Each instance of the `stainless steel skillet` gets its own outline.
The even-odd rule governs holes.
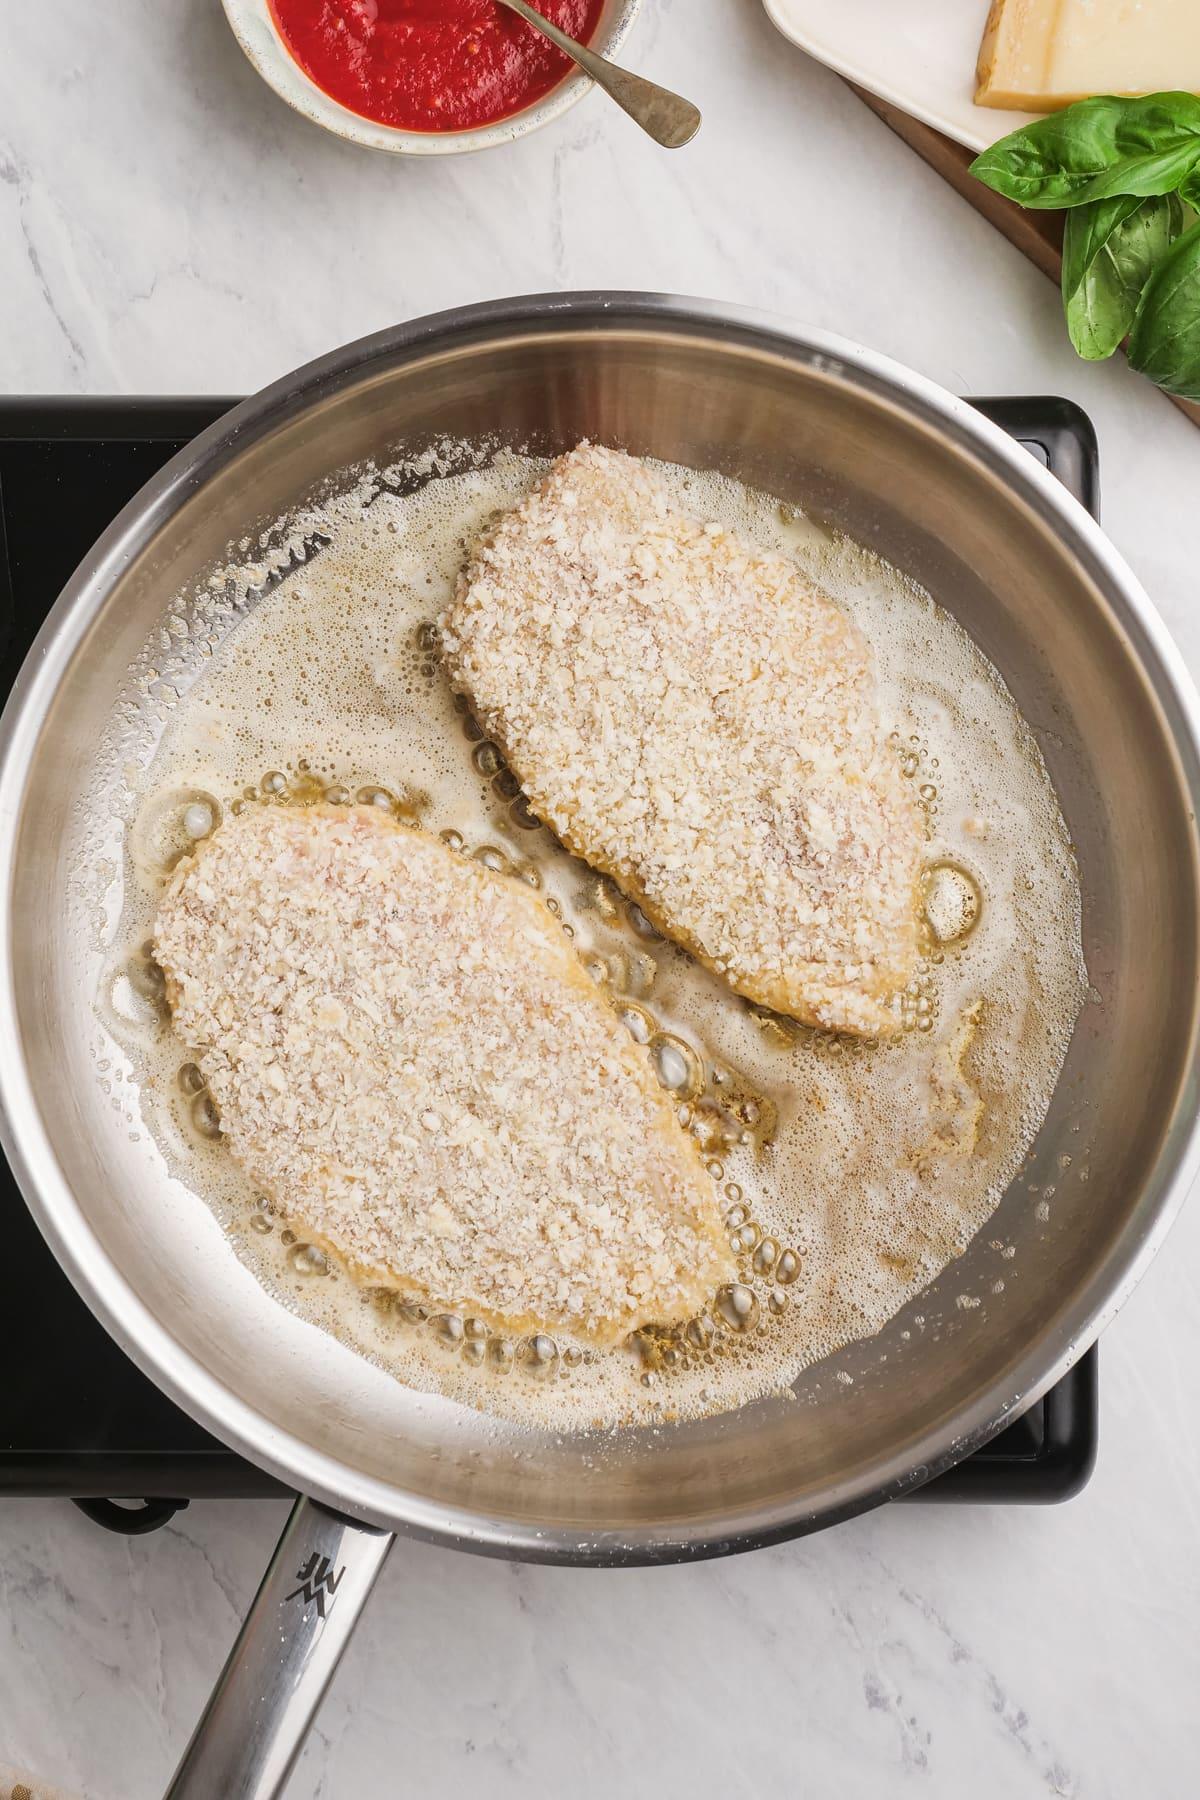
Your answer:
[[[1083,510],[1002,433],[928,382],[853,346],[709,303],[588,293],[509,302],[424,320],[348,347],[273,386],[207,431],[140,493],[75,575],[35,645],[0,726],[0,1086],[5,1148],[39,1225],[81,1293],[133,1358],[197,1420],[305,1494],[174,1792],[199,1796],[275,1793],[395,1529],[513,1557],[600,1563],[678,1559],[740,1550],[831,1524],[903,1491],[970,1452],[1049,1385],[1103,1327],[1141,1273],[1182,1199],[1196,1166],[1199,705],[1181,661],[1137,581]],[[995,1233],[1017,1246],[1013,1278],[996,1297],[990,1231],[919,1302],[924,1331],[905,1317],[800,1378],[792,1401],[770,1400],[718,1419],[618,1437],[601,1457],[585,1442],[523,1435],[404,1389],[277,1306],[236,1261],[215,1222],[135,1144],[94,1077],[93,949],[69,930],[71,885],[89,809],[105,804],[94,752],[131,663],[178,591],[240,539],[363,459],[416,450],[442,437],[486,437],[555,451],[588,436],[698,467],[716,467],[840,524],[929,587],[994,659],[1038,734],[1079,852],[1088,966],[1100,1000],[1085,1009],[1030,1169],[1003,1201]],[[1089,1182],[1061,1182],[1049,1220],[1038,1219],[1026,1188],[1067,1149],[1078,1166],[1085,1146]]]

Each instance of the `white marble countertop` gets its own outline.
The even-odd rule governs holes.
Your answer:
[[[323,135],[279,104],[241,59],[216,0],[56,0],[55,6],[0,6],[0,387],[9,392],[245,392],[346,339],[442,306],[519,292],[589,286],[676,290],[768,307],[881,348],[963,394],[1063,392],[1088,408],[1100,433],[1106,522],[1200,673],[1194,520],[1200,481],[1200,432],[1120,363],[1088,368],[1069,353],[1054,291],[831,77],[774,35],[755,0],[647,0],[629,58],[697,98],[707,115],[700,139],[674,158],[658,152],[596,94],[547,132],[504,151],[424,165],[374,157]],[[891,1508],[810,1540],[717,1565],[612,1574],[507,1566],[404,1543],[393,1554],[292,1784],[297,1800],[475,1789],[499,1800],[531,1793],[878,1796],[1187,1796],[1200,1782],[1195,1697],[1200,1676],[1200,1207],[1193,1206],[1103,1345],[1100,1467],[1084,1495],[1059,1510]],[[158,1536],[128,1543],[97,1531],[63,1501],[0,1504],[0,1757],[98,1800],[150,1800],[161,1790],[249,1601],[283,1515],[274,1502],[197,1504]]]

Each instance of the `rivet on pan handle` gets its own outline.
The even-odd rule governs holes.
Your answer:
[[[206,1709],[167,1790],[166,1800],[270,1800],[281,1793],[301,1749],[310,1725],[394,1539],[390,1533],[347,1519],[313,1500],[300,1497],[294,1507],[268,1569]]]

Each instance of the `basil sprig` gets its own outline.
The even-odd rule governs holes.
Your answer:
[[[1135,98],[1103,96],[1083,101],[1006,136],[974,160],[970,171],[996,191],[1030,209],[1066,208],[1061,289],[1070,338],[1079,355],[1090,360],[1106,359],[1128,336],[1129,361],[1170,393],[1200,399],[1200,228],[1191,217],[1200,210],[1200,97],[1185,93],[1165,93]]]
[[[1129,362],[1168,392],[1192,400],[1200,400],[1200,223],[1184,233],[1154,270],[1144,290],[1128,343]]]
[[[1027,208],[1057,209],[1121,195],[1149,195],[1173,192],[1200,163],[1200,98],[1190,93],[1176,92],[1133,98],[1102,96],[1081,101],[1013,132],[982,153],[970,166],[973,173],[995,190]]]
[[[1064,233],[1062,291],[1068,330],[1077,353],[1088,361],[1109,358],[1129,333],[1150,277],[1182,230],[1183,209],[1176,194],[1144,197],[1126,196],[1089,202],[1068,212]]]

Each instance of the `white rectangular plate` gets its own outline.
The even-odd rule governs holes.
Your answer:
[[[976,61],[988,10],[988,0],[764,0],[767,12],[780,31],[810,55],[858,85],[978,152],[1037,115],[977,107],[973,101]]]

